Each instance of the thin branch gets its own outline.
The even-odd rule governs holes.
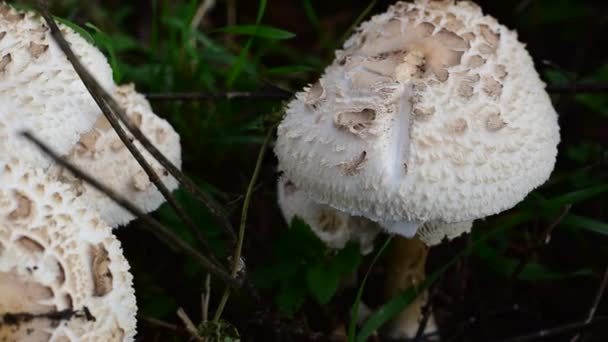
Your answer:
[[[586,331],[605,324],[608,323],[608,317],[599,317],[589,322],[584,321],[566,324],[548,329],[542,329],[533,333],[522,335],[501,340],[498,342],[518,342],[539,341],[543,341],[550,337],[553,337],[571,333]]]
[[[604,273],[602,281],[596,293],[594,300],[588,314],[587,320],[586,318],[585,323],[590,323],[593,319],[600,303],[606,288],[608,284],[608,266]],[[569,342],[575,342],[581,339],[581,334],[576,334]]]
[[[258,178],[267,147],[274,131],[274,126],[269,129],[264,141],[264,142],[259,151],[254,170],[247,188],[246,194],[242,208],[237,245],[234,252],[232,263],[231,277],[236,278],[239,269],[239,265],[241,261],[241,255],[247,220],[248,210],[254,188]],[[219,304],[214,316],[214,321],[217,322],[220,318],[227,301],[230,294],[230,289],[226,288],[222,296]]]
[[[216,0],[203,0],[199,5],[191,22],[190,26],[192,30],[196,30],[205,16],[216,4]]]
[[[181,239],[172,231],[142,211],[123,197],[117,194],[112,190],[95,179],[77,168],[49,148],[48,146],[28,132],[23,132],[22,135],[37,146],[43,152],[53,159],[56,163],[65,168],[73,174],[104,194],[133,215],[141,219],[146,223],[141,226],[157,235],[160,240],[170,244],[184,253],[190,256],[195,260],[206,270],[216,276],[224,282],[231,288],[236,289],[240,288],[240,284],[233,279],[228,273]]]
[[[155,318],[150,317],[143,315],[139,314],[141,315],[137,315],[137,317],[138,321],[142,321],[154,326],[163,328],[179,334],[187,335],[189,333],[184,329],[176,325],[159,320]]]
[[[149,93],[144,95],[151,101],[166,101],[189,100],[193,101],[208,100],[230,100],[235,99],[258,100],[287,100],[294,95],[289,92],[272,90],[274,91],[239,91],[217,92],[183,92],[161,93]]]
[[[197,328],[192,321],[188,316],[181,306],[177,311],[177,315],[184,324],[184,325],[186,329],[194,340],[201,342],[204,342],[204,340],[200,335]]]
[[[214,217],[227,232],[233,243],[235,239],[234,231],[230,222],[221,209],[208,195],[203,192],[170,161],[165,157],[129,119],[125,112],[116,102],[95,80],[82,65],[61,33],[49,12],[45,0],[38,0],[40,11],[50,27],[52,35],[73,66],[83,82],[106,117],[121,139],[140,164],[162,193],[164,184],[158,182],[158,176],[141,155],[129,139],[114,115],[118,117],[130,132],[153,157],[190,193],[207,208]],[[176,201],[170,200],[171,196],[168,191],[162,195],[168,195],[168,201],[180,212],[185,213]],[[195,233],[197,236],[201,232]]]
[[[211,286],[210,281],[211,279],[209,274],[207,274],[205,278],[205,288],[204,292],[201,296],[201,299],[202,323],[207,323],[208,321],[209,305],[211,294]]]
[[[422,309],[422,318],[418,327],[418,329],[414,338],[414,342],[422,342],[425,338],[425,330],[429,320],[432,315],[432,303],[438,292],[438,289],[442,281],[438,281],[437,283],[431,290],[426,303]]]
[[[134,126],[120,107],[115,102],[108,93],[104,90],[90,73],[86,70],[72,50],[60,31],[56,23],[47,8],[46,1],[40,0],[39,3],[40,10],[50,28],[53,37],[76,71],[86,87],[121,140],[145,172],[151,181],[162,194],[169,204],[173,207],[180,218],[191,231],[200,243],[209,251],[211,250],[203,234],[183,208],[171,194],[151,165],[146,160],[123,129],[114,113],[118,107],[122,112],[122,121],[128,126]],[[112,99],[113,105],[110,102],[108,99]]]

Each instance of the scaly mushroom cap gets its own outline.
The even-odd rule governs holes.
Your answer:
[[[278,200],[279,206],[286,221],[290,223],[295,216],[299,217],[310,226],[311,230],[330,248],[337,249],[342,249],[350,241],[356,241],[360,246],[360,250],[362,254],[367,254],[373,251],[374,241],[381,229],[377,224],[363,217],[354,217],[328,206],[316,203],[308,198],[305,193],[297,189],[293,183],[283,177],[278,180]]]
[[[111,230],[86,203],[79,200],[66,185],[50,180],[41,169],[32,169],[16,159],[5,159],[0,159],[0,341],[132,341],[136,332],[136,305],[129,265],[123,256],[119,241],[112,235]]]
[[[514,32],[501,25],[492,17],[483,15],[479,7],[470,2],[418,0],[414,4],[398,2],[383,13],[362,24],[357,31],[345,44],[319,81],[296,95],[279,127],[275,151],[279,160],[279,167],[292,182],[312,199],[350,214],[367,217],[378,222],[389,231],[412,237],[421,223],[426,221],[463,222],[494,214],[512,207],[548,178],[554,166],[560,136],[556,113],[527,51]]]
[[[80,139],[68,156],[68,160],[84,172],[95,176],[112,189],[126,198],[146,212],[155,211],[164,201],[164,197],[151,182],[146,174],[117,135],[104,116],[101,116],[90,131],[81,135]],[[118,103],[149,140],[177,167],[181,167],[181,156],[180,137],[167,121],[155,115],[145,97],[137,92],[132,84],[116,87],[113,95]],[[103,220],[113,227],[125,224],[135,218],[102,193],[72,176],[69,172],[61,168],[53,167],[50,172],[53,177],[65,183],[71,184],[73,190],[81,196],[82,200],[98,211]],[[160,176],[163,182],[170,191],[178,187],[177,182],[137,141],[135,145]]]
[[[35,132],[38,137],[49,144],[54,150],[61,154],[66,154],[79,139],[81,133],[88,131],[93,125],[100,113],[97,106],[66,57],[52,38],[49,29],[38,15],[30,11],[18,11],[0,1],[0,155],[18,148],[22,158],[36,166],[45,168],[50,164],[50,160],[15,134],[25,129]],[[59,25],[66,39],[83,64],[106,90],[111,90],[114,86],[111,69],[106,59],[100,51],[71,29],[63,25]]]

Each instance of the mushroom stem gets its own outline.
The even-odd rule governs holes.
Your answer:
[[[387,300],[392,298],[401,292],[410,288],[417,286],[425,280],[425,268],[428,252],[428,247],[417,237],[409,239],[398,235],[395,235],[386,266],[387,279],[385,285],[385,293]],[[394,319],[389,327],[389,335],[395,338],[413,338],[415,337],[422,319],[422,309],[426,303],[428,295],[426,289],[416,297],[413,302],[398,315]],[[436,329],[434,321],[431,315],[424,332],[429,332]]]

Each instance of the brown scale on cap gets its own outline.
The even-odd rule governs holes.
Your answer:
[[[454,32],[462,30],[465,26],[464,22],[456,17],[453,13],[447,13],[446,16],[446,28]]]
[[[363,166],[367,160],[367,152],[362,150],[361,154],[352,160],[348,162],[342,164],[345,176],[352,176],[357,174],[363,167]]]
[[[33,208],[33,203],[28,197],[23,194],[19,193],[15,193],[16,203],[17,201],[17,206],[8,216],[9,220],[19,220],[24,219],[28,217],[32,214]]]
[[[94,296],[104,296],[112,290],[112,284],[113,276],[109,269],[109,266],[111,262],[107,251],[103,245],[99,243],[99,245],[90,247],[91,259],[91,267],[94,286]]]
[[[143,191],[147,189],[151,184],[150,180],[147,174],[142,170],[142,171],[138,172],[133,178],[132,182],[134,190],[141,191]]]
[[[10,53],[5,55],[0,59],[0,74],[5,72],[6,70],[6,68],[12,60],[11,54]]]
[[[2,31],[1,33],[0,31],[0,40],[2,40],[6,35],[7,34],[6,31]]]
[[[10,6],[4,4],[0,4],[0,15],[2,15],[5,20],[11,23],[14,23],[18,21],[23,19],[26,15],[24,13],[20,13],[13,11],[12,10]]]
[[[325,90],[320,81],[317,81],[317,82],[313,84],[307,92],[305,100],[306,104],[310,105],[314,105],[325,97]]]
[[[468,127],[467,121],[463,118],[459,118],[448,124],[446,124],[446,128],[448,132],[453,134],[460,135],[461,135],[465,133]]]
[[[462,80],[459,86],[458,87],[458,95],[466,99],[470,99],[473,96],[475,84],[480,80],[480,76],[478,74],[468,75],[464,74],[463,76],[462,74]]]
[[[485,25],[479,25],[479,27],[481,35],[486,42],[491,46],[495,48],[498,46],[500,35],[489,28],[489,26]]]
[[[25,280],[14,270],[6,272],[0,272],[0,312],[13,313],[44,314],[56,312],[57,308],[53,305],[41,304],[53,297],[53,293],[51,289],[38,283]],[[52,322],[45,320],[25,320],[21,321],[15,320],[15,322],[8,324],[0,324],[0,341],[47,341],[52,336],[44,330],[52,328]]]
[[[35,240],[29,237],[23,236],[22,236],[15,240],[16,244],[20,246],[23,249],[29,253],[27,254],[40,254],[44,252],[44,246]]]
[[[500,114],[501,113],[493,113],[489,115],[488,116],[486,122],[486,126],[488,130],[493,131],[497,131],[503,128],[507,125],[503,120]]]
[[[477,68],[485,64],[486,62],[486,60],[482,57],[479,55],[474,55],[469,58],[467,65],[471,68]]]
[[[503,80],[507,77],[508,73],[506,70],[506,66],[502,64],[498,64],[495,68],[495,72],[498,79],[502,81]]]
[[[48,50],[49,46],[48,44],[39,44],[32,42],[30,42],[28,49],[28,50],[33,58],[37,58],[41,56],[42,54]]]
[[[490,76],[484,76],[482,82],[482,88],[485,93],[490,97],[494,99],[495,99],[499,98],[502,92],[502,84]]]
[[[414,107],[412,111],[414,118],[418,119],[419,120],[425,120],[430,118],[435,112],[436,111],[434,107],[425,108],[419,107]]]
[[[437,79],[442,82],[447,80],[449,76],[448,68],[460,64],[463,53],[471,47],[468,41],[449,29],[441,28],[438,32],[436,27],[440,22],[434,24],[428,20],[417,24],[414,28],[404,29],[402,20],[392,19],[382,26],[374,38],[368,39],[359,49],[364,55],[373,56],[369,59],[389,53],[400,52],[404,59],[413,55],[420,54],[422,58],[418,58],[424,63],[415,66],[421,70],[436,75]],[[411,20],[417,19],[418,11],[412,11],[407,14]],[[358,64],[358,60],[365,57],[360,57],[350,62]],[[397,61],[399,63],[411,63],[411,61]],[[393,63],[393,68],[399,67]]]
[[[376,111],[372,109],[367,108],[357,112],[345,112],[337,113],[334,118],[334,123],[337,128],[349,131],[351,133],[358,136],[364,136],[367,130],[372,124],[376,117]]]

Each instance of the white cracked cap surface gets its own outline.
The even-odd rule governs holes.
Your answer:
[[[0,340],[18,341],[132,341],[136,332],[136,304],[129,266],[123,255],[119,241],[113,236],[111,230],[87,204],[81,201],[63,184],[49,179],[40,168],[34,169],[19,160],[0,158],[0,316],[4,321],[0,326]],[[19,321],[7,325],[6,313],[25,313],[39,315],[30,321]],[[41,316],[60,313],[65,311],[76,311],[78,315],[68,314],[59,320],[50,320]]]
[[[51,160],[16,134],[25,129],[33,132],[60,154],[66,154],[79,139],[80,134],[90,129],[100,114],[99,109],[65,56],[53,39],[43,19],[33,12],[15,10],[0,0],[0,155],[18,148],[22,158],[36,166],[46,168],[51,164]],[[110,91],[114,86],[111,69],[104,55],[96,48],[71,29],[59,23],[60,28],[76,54],[84,65],[106,90]]]
[[[275,152],[279,160],[279,169],[300,189],[316,202],[328,205],[352,215],[363,216],[380,223],[388,230],[409,237],[413,236],[421,223],[429,221],[464,222],[494,214],[512,207],[548,178],[554,166],[559,138],[557,115],[524,45],[517,40],[517,34],[483,13],[473,2],[419,0],[414,3],[398,2],[387,11],[364,22],[347,42],[317,83],[306,88],[291,102],[279,127]]]
[[[375,238],[380,233],[381,229],[377,224],[363,217],[355,217],[339,211],[326,205],[316,203],[308,198],[304,192],[298,190],[293,183],[284,178],[279,178],[277,186],[278,200],[279,206],[288,225],[296,215],[310,226],[311,230],[330,248],[335,249],[342,249],[350,241],[359,243],[361,254],[368,254],[373,251]]]
[[[78,142],[68,155],[68,161],[86,173],[97,176],[99,180],[146,212],[156,210],[165,200],[123,143],[105,118],[101,116],[91,130],[81,135]],[[144,96],[136,92],[134,85],[128,84],[117,87],[114,91],[113,96],[129,117],[149,140],[177,167],[181,167],[181,154],[180,137],[167,121],[157,116]],[[112,227],[123,225],[134,219],[133,216],[102,193],[70,174],[67,170],[54,166],[50,171],[52,177],[69,184],[82,200],[98,211],[102,219]],[[139,142],[135,140],[135,146],[150,164],[170,191],[177,188],[178,183],[142,146]]]

